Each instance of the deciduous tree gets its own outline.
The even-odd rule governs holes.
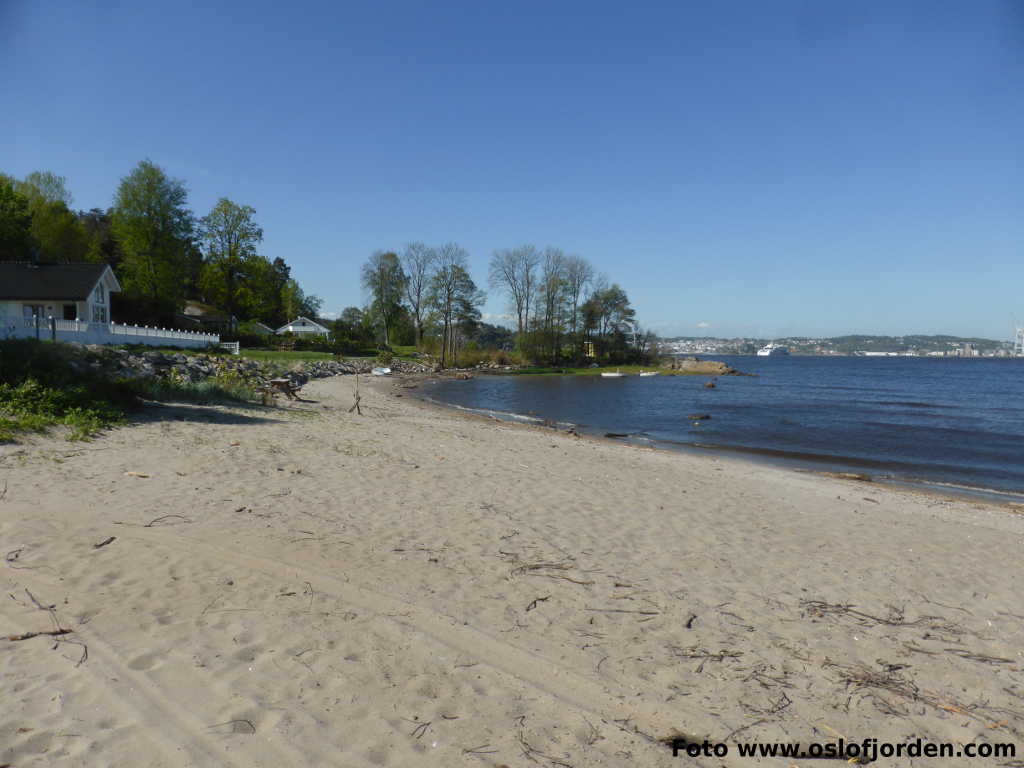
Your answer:
[[[391,252],[377,251],[372,254],[362,268],[362,284],[371,300],[371,310],[382,328],[384,347],[389,346],[392,324],[398,313],[405,291],[406,277],[397,254]]]
[[[421,242],[415,242],[407,245],[402,254],[401,261],[405,276],[405,296],[415,326],[415,345],[422,344],[423,327],[426,317],[427,302],[433,266],[437,258],[437,252]]]
[[[184,297],[188,268],[188,253],[194,230],[193,213],[187,208],[187,192],[183,182],[168,176],[163,169],[148,159],[139,163],[121,182],[115,196],[113,211],[113,231],[124,253],[121,269],[122,283],[127,293],[142,300],[155,314],[172,312],[181,305]]]
[[[243,311],[248,316],[258,311],[261,299],[259,281],[267,264],[257,253],[257,247],[263,238],[263,231],[255,222],[255,208],[236,204],[227,198],[221,198],[208,215],[200,219],[198,232],[206,255],[200,283],[205,297],[212,303],[221,307],[230,315],[239,316]]]

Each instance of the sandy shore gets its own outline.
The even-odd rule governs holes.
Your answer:
[[[680,455],[465,417],[421,404],[382,381],[363,389],[363,415],[350,414],[353,379],[318,380],[305,388],[313,402],[279,409],[153,406],[142,421],[82,445],[51,437],[0,448],[0,532],[4,599],[0,604],[0,765],[233,766],[516,766],[823,765],[814,760],[674,757],[657,740],[679,732],[716,742],[857,740],[1016,743],[1024,760],[1024,517],[987,503],[945,499],[722,458]],[[55,629],[51,613],[70,634],[10,641],[7,636]],[[1001,765],[1006,760],[914,760],[919,765]]]

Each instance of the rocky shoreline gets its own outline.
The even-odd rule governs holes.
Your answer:
[[[232,377],[255,386],[265,385],[270,379],[287,378],[296,386],[302,386],[311,380],[343,375],[368,374],[381,363],[371,359],[294,361],[290,363],[257,360],[245,357],[201,354],[191,355],[167,351],[136,352],[93,345],[82,346],[83,354],[70,362],[71,366],[80,370],[90,370],[120,379],[167,379],[194,384],[211,378]],[[434,367],[425,363],[405,360],[394,360],[387,364],[393,373],[406,374],[422,374],[434,372]]]

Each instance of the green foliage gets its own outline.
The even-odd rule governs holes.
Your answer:
[[[206,259],[201,272],[200,287],[206,300],[224,309],[228,315],[252,317],[260,314],[260,309],[271,297],[267,295],[273,288],[271,264],[257,254],[256,247],[263,238],[263,231],[254,221],[255,209],[249,206],[241,206],[226,198],[221,198],[208,215],[200,220],[198,232],[204,247]]]
[[[363,266],[361,276],[362,284],[371,301],[369,311],[374,321],[380,327],[382,344],[386,347],[391,343],[391,331],[399,313],[404,296],[407,278],[396,253],[376,251]]]
[[[35,171],[29,174],[15,186],[26,200],[31,217],[31,234],[34,246],[41,260],[48,262],[75,262],[83,260],[88,250],[88,240],[86,232],[80,220],[69,208],[73,199],[66,187],[66,178],[50,172]]]
[[[327,352],[306,350],[251,349],[242,349],[241,356],[261,361],[278,362],[290,362],[312,360],[328,360],[333,358],[332,354]]]
[[[0,261],[19,261],[28,260],[32,253],[31,218],[27,199],[17,191],[9,179],[5,177],[0,177]]]
[[[181,305],[185,294],[193,229],[193,215],[187,207],[187,192],[182,181],[170,178],[159,166],[145,159],[127,176],[122,179],[115,197],[112,220],[113,232],[124,253],[120,276],[126,293],[143,301],[155,312],[173,312]]]
[[[11,439],[15,431],[43,431],[50,426],[61,425],[69,427],[68,440],[83,440],[88,439],[105,427],[111,426],[123,421],[123,412],[108,401],[98,398],[89,388],[81,386],[62,388],[47,387],[34,379],[30,378],[16,385],[0,382],[0,439]]]
[[[0,441],[14,440],[19,432],[40,431],[59,425],[68,427],[68,440],[88,439],[100,431],[123,422],[127,413],[137,408],[141,398],[160,400],[181,400],[203,403],[219,401],[253,401],[257,396],[250,384],[237,375],[227,374],[199,383],[153,378],[128,380],[114,379],[93,371],[88,365],[100,356],[67,344],[43,342],[32,339],[0,340]]]

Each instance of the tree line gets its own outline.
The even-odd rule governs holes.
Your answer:
[[[525,245],[492,253],[486,283],[507,301],[512,329],[482,321],[481,309],[487,296],[471,277],[468,252],[454,241],[434,247],[415,241],[400,251],[376,250],[361,267],[360,277],[367,301],[364,307],[347,307],[334,322],[319,318],[322,300],[301,290],[284,258],[268,259],[257,250],[264,237],[253,208],[222,197],[202,218],[189,209],[186,185],[146,159],[121,179],[109,209],[74,210],[66,179],[51,172],[32,172],[22,180],[0,173],[0,260],[110,263],[124,288],[115,307],[120,317],[134,322],[171,325],[186,299],[199,300],[243,321],[259,321],[274,328],[300,315],[319,320],[335,332],[337,351],[408,344],[433,353],[447,366],[473,350],[502,350],[530,362],[550,364],[596,360],[617,363],[643,359],[651,350],[654,335],[642,332],[625,290],[596,271],[586,259],[555,248]]]
[[[268,259],[257,251],[263,236],[253,208],[222,197],[205,216],[199,217],[188,207],[188,193],[183,181],[171,177],[151,160],[144,160],[121,179],[109,209],[74,210],[65,177],[41,170],[20,179],[0,173],[0,261],[99,262],[111,264],[124,290],[115,300],[120,315],[135,322],[171,325],[186,299],[195,299],[243,320],[258,320],[274,328],[299,315],[316,317],[322,304],[318,296],[306,294],[291,275],[291,268],[283,258]]]
[[[530,362],[553,364],[591,360],[626,362],[648,358],[653,350],[654,334],[642,332],[625,290],[596,271],[587,260],[552,247],[542,249],[529,245],[495,251],[489,263],[488,286],[506,298],[516,330],[510,331],[482,322],[480,310],[486,297],[469,274],[467,252],[454,242],[435,247],[414,241],[401,252],[377,251],[362,265],[361,276],[368,303],[364,310],[352,306],[343,312],[336,325],[339,334],[381,344],[411,344],[436,351],[444,365],[458,358],[460,350],[498,348],[514,351]]]

